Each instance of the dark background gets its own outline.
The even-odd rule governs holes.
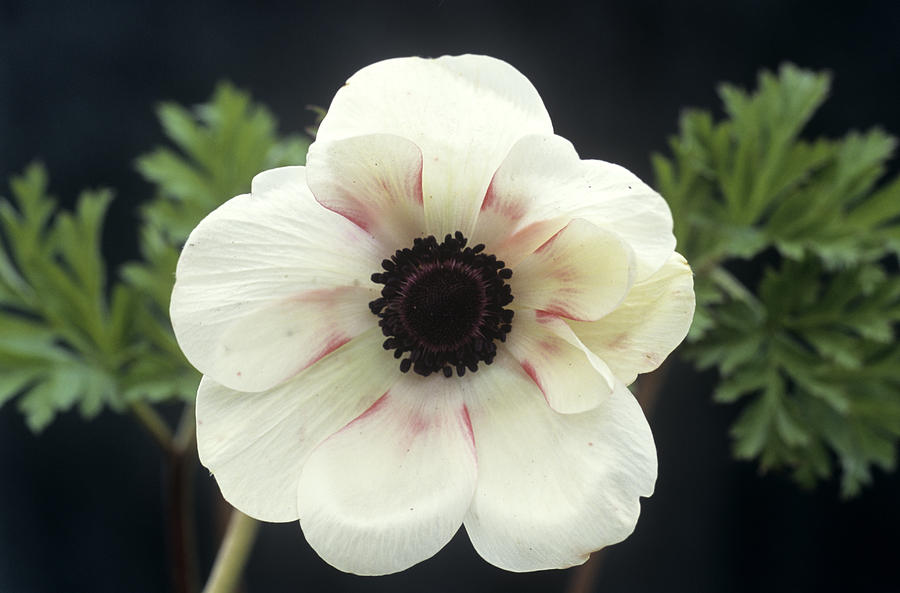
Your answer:
[[[68,204],[82,187],[109,185],[118,191],[104,242],[114,265],[136,255],[135,209],[153,190],[133,171],[133,158],[163,140],[151,108],[162,99],[192,104],[206,100],[218,80],[228,78],[273,109],[284,131],[298,132],[312,121],[306,103],[327,105],[336,89],[358,68],[385,57],[484,52],[509,61],[530,78],[542,95],[559,134],[572,140],[583,157],[617,161],[650,180],[649,152],[663,150],[683,106],[719,109],[714,87],[722,79],[751,87],[758,69],[786,61],[834,72],[833,96],[810,125],[809,133],[834,135],[878,125],[900,134],[900,2],[687,1],[666,3],[636,0],[629,3],[420,1],[400,3],[89,2],[0,0],[0,178],[4,179],[38,157],[48,165],[54,192]],[[737,410],[712,404],[708,394],[714,379],[676,366],[651,420],[659,451],[660,473],[656,496],[646,501],[635,535],[605,554],[597,592],[899,592],[900,478],[876,471],[873,486],[852,502],[840,503],[834,481],[811,493],[799,491],[782,476],[759,476],[754,465],[730,461],[727,429]],[[0,592],[152,592],[168,590],[162,510],[162,456],[130,417],[106,413],[90,424],[66,414],[39,436],[29,434],[13,404],[0,409]],[[247,573],[248,591],[419,591],[563,591],[572,573],[557,571],[520,575],[505,573],[479,560],[463,533],[436,557],[398,576],[366,579],[341,574],[320,561],[303,540],[297,524],[264,525]],[[214,484],[197,469],[203,574],[211,562]]]

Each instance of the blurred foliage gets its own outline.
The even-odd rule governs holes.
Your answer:
[[[142,297],[134,288],[121,282],[107,283],[105,264],[101,252],[102,223],[112,196],[108,190],[82,192],[74,212],[60,212],[57,201],[47,194],[47,174],[41,165],[33,165],[11,182],[12,201],[0,200],[0,214],[4,243],[0,260],[0,403],[19,395],[18,404],[32,430],[40,430],[53,420],[56,413],[76,406],[86,418],[96,415],[105,405],[119,411],[136,399],[156,400],[187,393],[182,360],[177,350],[169,353],[159,350],[147,336],[160,330],[158,320],[149,317],[141,303]]]
[[[158,310],[163,313],[168,327],[168,307],[178,255],[190,232],[207,214],[229,198],[249,191],[252,178],[261,171],[281,166],[303,164],[310,141],[306,136],[277,137],[275,118],[265,107],[252,102],[250,96],[227,84],[220,84],[209,102],[190,110],[174,103],[164,103],[158,109],[158,116],[165,132],[176,147],[160,147],[136,160],[137,169],[147,181],[157,186],[156,196],[142,208],[141,249],[143,261],[125,266],[123,273],[131,285],[141,289],[152,298]]]
[[[253,175],[271,167],[303,163],[309,140],[303,137],[278,138],[274,117],[244,93],[224,83],[218,87],[210,101],[191,110],[169,103],[159,106],[159,120],[175,148],[161,147],[137,160],[138,171],[156,187],[156,195],[143,206],[140,244],[143,260],[125,265],[119,278],[109,283],[101,248],[102,225],[112,194],[109,190],[87,191],[81,194],[74,212],[62,212],[56,199],[47,194],[48,178],[43,166],[35,164],[11,181],[11,200],[0,199],[0,404],[15,398],[31,429],[37,431],[48,425],[57,413],[76,407],[86,419],[94,416],[106,406],[119,412],[138,400],[159,401],[174,398],[193,401],[200,375],[186,362],[173,336],[167,312],[178,254],[190,231],[204,216],[228,198],[247,191]]]
[[[727,84],[719,88],[728,118],[717,123],[707,111],[686,111],[680,120],[680,134],[670,140],[672,157],[652,156],[658,187],[672,206],[679,245],[696,274],[697,310],[686,353],[701,369],[717,367],[720,381],[713,397],[721,403],[745,402],[731,431],[736,458],[757,459],[761,469],[786,468],[804,486],[831,477],[835,465],[840,465],[842,495],[852,496],[871,480],[872,465],[888,470],[895,468],[900,427],[900,351],[893,332],[900,315],[900,279],[896,275],[900,238],[900,177],[879,184],[897,141],[877,128],[864,133],[851,132],[841,140],[799,138],[800,131],[828,95],[830,76],[784,65],[777,74],[762,72],[756,92],[748,93]]]

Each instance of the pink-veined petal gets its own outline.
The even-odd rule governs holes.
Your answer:
[[[510,333],[505,346],[539,388],[552,408],[561,413],[579,413],[593,408],[610,395],[615,384],[615,378],[607,365],[584,345],[562,318],[547,314],[538,314],[530,309],[516,313],[514,331]]]
[[[228,387],[242,391],[260,391],[278,384],[377,322],[367,309],[367,303],[379,295],[368,275],[380,268],[381,253],[378,245],[368,233],[316,202],[306,185],[304,167],[289,167],[263,172],[253,180],[252,193],[229,200],[206,217],[190,235],[178,263],[170,313],[176,337],[188,360],[204,374]]]
[[[622,383],[594,409],[580,414],[559,414],[553,411],[515,362],[498,357],[476,401],[469,405],[478,453],[478,482],[474,499],[464,524],[475,549],[487,561],[503,569],[518,572],[567,567],[583,563],[591,552],[624,539],[634,530],[640,511],[639,497],[652,495],[658,466],[651,431],[636,400]]]
[[[424,211],[422,201],[422,153],[414,143],[402,137],[386,134],[373,134],[329,142],[318,141],[311,146],[307,158],[307,182],[316,199],[326,207],[341,214],[375,236],[385,248],[385,255],[410,245],[413,238],[425,235]]]
[[[629,246],[613,232],[601,228],[583,219],[575,219],[547,240],[533,253],[517,265],[509,282],[514,296],[513,306],[517,309],[530,308],[572,319],[595,320],[613,310],[623,299],[632,285],[634,277],[633,253]]]
[[[662,266],[675,248],[671,213],[663,198],[622,166],[596,160],[580,160],[573,146],[566,139],[551,135],[535,135],[523,138],[514,145],[492,179],[475,231],[471,238],[474,243],[482,242],[501,259],[514,266],[573,218],[582,218],[621,237],[636,254],[636,280],[646,278]]]
[[[647,279],[634,285],[622,304],[606,317],[594,322],[569,322],[584,344],[606,362],[618,378],[626,384],[632,383],[638,374],[649,372],[657,368],[685,337],[691,324],[695,307],[692,272],[684,258],[676,252],[663,268]]]
[[[493,174],[513,144],[525,134],[552,134],[552,125],[540,97],[528,79],[506,62],[484,55],[442,56],[436,59],[402,58],[386,60],[369,66],[354,74],[338,92],[318,130],[317,141],[329,142],[333,140],[374,133],[394,134],[412,140],[423,152],[423,190],[427,232],[438,237],[458,231],[470,236],[483,197]]]
[[[249,393],[235,391],[204,377],[199,388],[196,405],[198,449],[201,463],[214,475],[226,500],[246,514],[263,521],[285,522],[298,519],[297,490],[303,465],[316,446],[371,406],[398,378],[399,372],[391,355],[380,347],[383,337],[377,328],[373,328],[323,359],[293,379],[265,392]]]
[[[315,450],[303,469],[298,492],[298,505],[302,529],[309,543],[325,561],[341,570],[363,575],[387,574],[403,570],[433,555],[447,543],[458,529],[471,501],[476,479],[476,458],[468,412],[457,390],[459,385],[441,376],[425,378],[415,375],[404,375],[385,396],[359,417],[324,442]]]

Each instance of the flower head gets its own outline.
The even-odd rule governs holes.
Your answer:
[[[404,58],[376,63],[355,74],[337,94],[309,152],[307,166],[270,170],[255,177],[249,194],[235,197],[210,214],[191,234],[180,258],[170,311],[176,336],[188,359],[204,374],[197,396],[197,434],[201,461],[215,476],[226,499],[243,512],[264,521],[298,521],[310,545],[332,566],[363,575],[400,571],[435,554],[463,524],[477,552],[490,563],[517,572],[581,564],[592,551],[624,539],[635,529],[641,497],[653,494],[657,462],[650,428],[627,386],[640,373],[654,370],[685,336],[694,310],[691,270],[676,251],[670,212],[662,198],[627,170],[602,161],[580,160],[570,143],[553,134],[549,116],[532,84],[509,64],[492,58],[468,55],[435,59]]]

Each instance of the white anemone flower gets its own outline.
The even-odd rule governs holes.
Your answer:
[[[694,309],[692,274],[685,260],[676,252],[670,210],[660,196],[626,169],[603,161],[581,160],[569,142],[555,135],[539,93],[519,71],[494,57],[391,58],[359,70],[337,93],[309,151],[307,165],[265,171],[253,179],[250,193],[230,199],[193,230],[178,263],[170,314],[178,341],[188,358],[203,374],[197,397],[197,437],[201,462],[213,473],[225,498],[240,511],[265,522],[298,521],[309,544],[328,563],[345,571],[370,576],[401,571],[436,554],[463,524],[476,551],[487,561],[511,572],[563,568],[583,563],[591,552],[624,539],[636,528],[641,497],[651,496],[658,471],[655,447],[647,420],[627,387],[639,374],[655,369],[686,335]]]

